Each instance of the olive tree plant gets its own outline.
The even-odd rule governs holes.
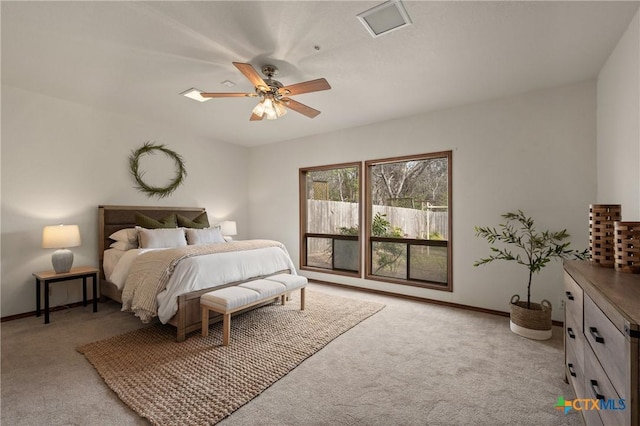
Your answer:
[[[506,219],[505,223],[499,224],[498,229],[494,227],[474,227],[476,236],[485,238],[490,244],[491,255],[474,262],[475,267],[499,260],[513,261],[526,267],[528,271],[527,300],[527,308],[530,309],[531,302],[530,298],[533,275],[539,273],[552,259],[586,259],[589,250],[579,251],[570,248],[570,244],[567,240],[570,236],[565,229],[557,232],[547,231],[537,231],[532,218],[525,215],[522,210],[511,212],[501,215]],[[499,246],[494,245],[500,242]]]

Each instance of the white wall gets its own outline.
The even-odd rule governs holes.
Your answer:
[[[41,227],[59,222],[80,224],[83,245],[75,249],[76,263],[97,266],[97,204],[188,205],[207,207],[212,220],[230,218],[238,220],[240,238],[272,238],[284,241],[296,262],[298,258],[298,168],[453,149],[454,293],[448,293],[325,274],[303,273],[311,278],[506,311],[509,296],[525,291],[526,276],[520,268],[503,262],[473,269],[472,262],[487,253],[487,243],[474,237],[473,225],[497,225],[503,212],[520,208],[535,218],[541,228],[568,229],[575,247],[584,248],[588,246],[588,203],[623,203],[623,220],[640,220],[640,131],[639,20],[638,13],[599,74],[597,82],[585,82],[324,135],[248,149],[209,140],[174,129],[54,99],[6,86],[2,86],[2,133],[1,316],[33,311],[35,305],[34,271],[50,269],[50,250],[40,249]],[[184,156],[189,174],[185,185],[165,200],[150,199],[134,190],[126,161],[131,151],[149,139],[166,145]],[[561,265],[556,261],[534,280],[533,299],[549,299],[554,305],[554,319],[561,319]],[[71,303],[82,299],[78,284],[55,284],[51,305]]]
[[[82,246],[73,249],[75,256],[74,265],[98,266],[97,206],[103,204],[194,206],[207,208],[211,222],[228,218],[236,220],[240,239],[248,236],[247,163],[247,148],[213,141],[156,123],[144,122],[2,85],[2,164],[1,285],[1,316],[7,316],[35,310],[35,283],[31,273],[51,269],[50,258],[53,250],[40,248],[42,226],[61,223],[80,225]],[[161,200],[147,197],[133,188],[134,182],[129,173],[128,156],[148,140],[164,144],[184,157],[188,174],[185,183],[170,196]],[[169,181],[175,170],[171,163],[160,157],[140,160],[151,182],[162,185]],[[55,306],[82,300],[81,286],[76,282],[64,282],[53,285],[51,304]],[[158,173],[163,166],[169,169],[165,174]]]
[[[323,165],[448,150],[453,150],[453,293],[303,271],[308,277],[345,284],[505,311],[511,296],[518,293],[526,297],[527,269],[506,263],[496,263],[478,268],[472,267],[473,261],[489,253],[487,243],[474,237],[474,225],[498,225],[504,212],[520,209],[534,217],[541,228],[555,230],[567,228],[576,248],[588,248],[588,205],[596,200],[596,93],[595,80],[563,87],[533,92],[517,96],[333,133],[254,148],[250,152],[250,210],[251,233],[254,237],[279,239],[285,243],[294,258],[298,262],[298,171],[300,167]],[[562,268],[559,261],[546,268],[534,281],[532,293],[533,300],[548,299],[554,306],[554,319],[561,320]]]
[[[597,121],[597,141],[598,175],[597,202],[604,204],[622,204],[622,220],[627,221],[640,221],[640,22],[640,12],[638,12],[599,73],[597,84],[597,100],[598,104]]]

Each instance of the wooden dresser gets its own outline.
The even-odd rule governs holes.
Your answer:
[[[587,425],[623,425],[640,426],[640,287],[640,275],[617,272],[613,269],[592,265],[585,261],[564,261],[565,299],[564,343],[565,353],[565,373],[575,392],[574,409],[580,410]]]

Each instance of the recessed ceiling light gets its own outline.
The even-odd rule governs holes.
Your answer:
[[[204,102],[209,100],[212,98],[205,98],[200,95],[200,94],[204,92],[198,89],[192,88],[180,93],[180,94],[191,99],[201,102]]]
[[[360,21],[374,38],[387,33],[404,27],[412,24],[411,20],[408,14],[400,0],[390,0],[357,15],[357,17]]]
[[[227,87],[234,87],[236,84],[233,82],[229,80],[224,80],[226,81],[222,81],[221,84]]]

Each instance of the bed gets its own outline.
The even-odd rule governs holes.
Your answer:
[[[185,340],[188,333],[201,329],[200,296],[216,288],[221,288],[279,273],[297,273],[289,256],[278,255],[280,259],[265,266],[253,267],[259,250],[247,250],[246,255],[255,256],[249,267],[245,264],[236,266],[233,274],[209,279],[206,284],[200,283],[184,290],[176,288],[173,282],[168,285],[166,290],[158,298],[160,304],[158,315],[160,319],[163,313],[166,318],[160,321],[176,328],[176,340],[180,342]],[[151,219],[160,220],[174,213],[192,221],[207,215],[205,208],[101,205],[98,209],[99,217],[99,241],[100,293],[101,298],[108,298],[123,304],[123,285],[114,278],[117,284],[106,277],[116,275],[108,264],[108,273],[105,273],[105,251],[109,250],[107,258],[112,254],[110,248],[115,241],[109,237],[118,231],[136,228],[136,216],[142,214]],[[204,259],[209,256],[213,261],[217,254],[196,257],[198,263],[206,263]],[[220,315],[212,313],[210,322],[221,320]],[[223,263],[233,269],[234,265],[229,263],[231,258],[226,256]],[[177,282],[181,280],[182,275],[174,274],[170,280]],[[242,244],[250,242],[235,242],[228,244]],[[177,272],[180,266],[179,262],[173,272]],[[187,259],[178,261],[187,264]],[[125,302],[127,302],[127,294],[125,290]],[[245,255],[239,251],[237,255]],[[196,267],[190,264],[190,268]]]

